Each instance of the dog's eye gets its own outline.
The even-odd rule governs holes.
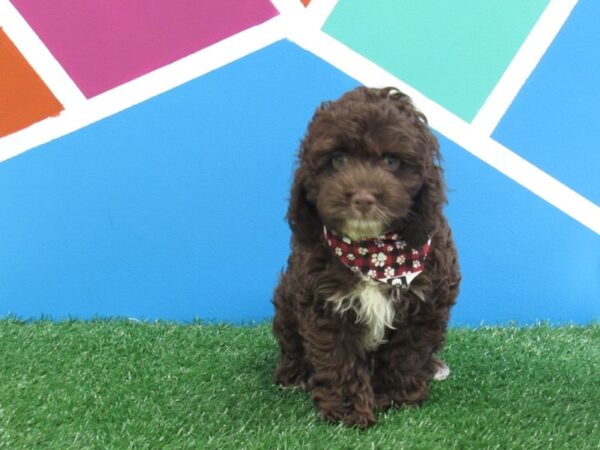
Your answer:
[[[346,163],[347,161],[347,157],[345,154],[341,153],[335,153],[331,159],[331,164],[334,169],[338,170],[343,167]]]
[[[391,170],[395,170],[399,168],[400,164],[400,160],[396,157],[389,155],[387,155],[383,157],[383,161],[387,169]]]

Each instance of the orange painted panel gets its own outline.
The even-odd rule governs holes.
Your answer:
[[[58,115],[64,108],[58,101],[1,28],[0,29],[0,137],[22,129],[48,117]]]

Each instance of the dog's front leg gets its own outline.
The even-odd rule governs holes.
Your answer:
[[[431,313],[425,322],[417,320],[402,324],[389,337],[389,341],[378,350],[375,356],[375,363],[373,379],[373,386],[375,393],[377,406],[383,410],[395,405],[418,405],[426,399],[429,389],[429,382],[433,377],[435,366],[433,359],[433,354],[441,345],[443,341],[447,314],[442,311],[437,314]]]
[[[310,323],[303,331],[305,346],[305,354],[314,370],[309,383],[312,397],[324,419],[333,422],[342,422],[347,425],[365,428],[375,423],[374,408],[374,397],[371,385],[366,353],[362,344],[359,326],[336,313],[330,313],[329,317],[320,316]]]

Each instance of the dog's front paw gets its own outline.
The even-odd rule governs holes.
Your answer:
[[[325,420],[332,423],[342,423],[349,427],[354,427],[364,429],[376,424],[376,418],[372,411],[359,412],[355,410],[351,411],[344,411],[340,409],[321,409],[320,412],[321,417]]]
[[[379,394],[375,396],[375,404],[376,408],[383,410],[385,410],[389,409],[394,405],[390,396],[386,394]]]
[[[284,387],[296,388],[306,389],[308,377],[309,377],[309,371],[306,365],[301,362],[291,361],[282,361],[278,366],[275,373],[274,380],[275,384]]]
[[[417,406],[424,402],[428,395],[429,387],[426,381],[419,380],[412,380],[410,383],[403,387],[399,387],[382,392],[375,393],[375,404],[378,409],[386,410],[390,408],[404,405],[409,406]]]
[[[345,415],[342,420],[345,425],[350,427],[354,427],[364,429],[369,427],[375,424],[376,420],[375,416],[372,411],[362,412],[354,411],[349,414]]]

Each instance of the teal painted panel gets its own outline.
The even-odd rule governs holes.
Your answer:
[[[456,0],[450,1],[428,0],[380,0],[375,2],[364,0],[341,0],[325,25],[323,30],[467,121],[472,120],[514,56],[550,0]]]

